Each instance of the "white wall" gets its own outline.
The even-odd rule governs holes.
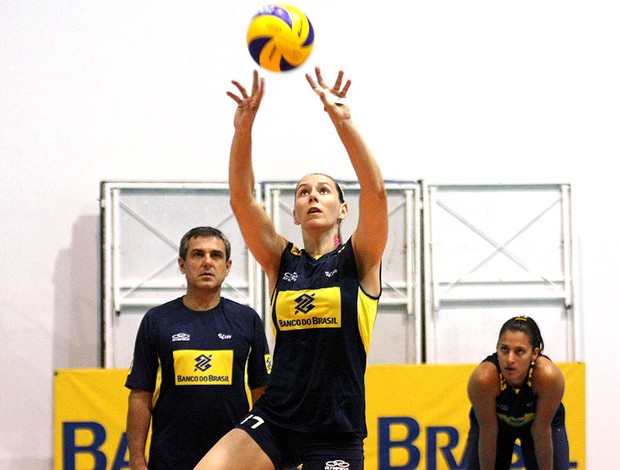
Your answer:
[[[196,180],[225,181],[234,104],[225,94],[234,78],[249,84],[253,64],[244,46],[248,17],[263,3],[254,1],[22,1],[0,0],[0,367],[3,397],[0,401],[0,468],[48,469],[52,467],[52,370],[98,366],[99,182],[103,180]],[[587,362],[587,467],[598,470],[615,468],[616,456],[608,450],[619,443],[613,430],[620,419],[617,392],[620,376],[614,347],[620,327],[617,266],[620,262],[615,164],[620,152],[620,28],[620,8],[615,1],[493,1],[373,2],[365,0],[299,1],[315,25],[316,45],[309,65],[320,64],[329,78],[341,66],[354,81],[350,94],[354,115],[375,152],[387,179],[425,179],[431,182],[570,182],[574,188],[579,357]],[[316,169],[349,180],[353,175],[328,120],[299,71],[280,76],[267,72],[267,93],[256,125],[255,152],[258,180],[293,179]]]

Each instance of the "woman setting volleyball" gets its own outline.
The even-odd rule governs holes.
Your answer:
[[[558,367],[546,356],[542,354],[544,343],[538,326],[532,318],[520,316],[509,320],[501,327],[495,353],[487,357],[471,374],[468,384],[468,393],[472,406],[470,414],[470,427],[465,454],[467,463],[466,470],[501,470],[510,468],[516,439],[520,440],[525,470],[569,470],[568,442],[565,424],[565,410],[561,401],[564,393],[564,378]]]
[[[294,222],[301,227],[304,247],[299,249],[277,232],[273,223],[254,196],[254,176],[252,166],[252,127],[264,93],[264,81],[255,70],[250,94],[237,80],[232,82],[238,91],[227,93],[237,104],[234,122],[235,130],[230,153],[229,178],[231,205],[246,243],[268,279],[271,296],[271,317],[275,333],[274,362],[267,390],[248,415],[236,428],[223,437],[201,461],[196,468],[214,470],[276,470],[302,465],[305,470],[323,470],[330,468],[363,469],[363,440],[366,436],[364,375],[368,350],[381,290],[381,261],[388,235],[387,193],[379,167],[352,120],[350,109],[344,100],[351,84],[350,79],[343,83],[343,73],[339,72],[333,88],[323,81],[320,69],[315,68],[316,80],[308,73],[306,78],[312,89],[319,97],[341,140],[360,184],[359,215],[356,228],[348,240],[340,240],[340,223],[348,216],[348,207],[338,184],[329,176],[319,173],[306,175],[298,182],[295,195]]]

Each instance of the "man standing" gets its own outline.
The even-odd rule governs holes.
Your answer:
[[[178,264],[187,281],[186,295],[149,310],[142,320],[137,335],[132,364],[125,385],[130,390],[127,423],[127,431],[131,470],[193,469],[207,451],[247,413],[250,405],[246,388],[246,378],[253,402],[265,391],[268,375],[269,352],[262,322],[257,313],[249,307],[221,297],[221,287],[231,268],[230,243],[220,231],[211,227],[195,227],[185,234],[180,243]],[[148,433],[152,424],[148,466],[145,452]]]

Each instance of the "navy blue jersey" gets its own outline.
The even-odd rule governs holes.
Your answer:
[[[366,437],[364,375],[371,334],[377,312],[378,298],[365,294],[359,283],[354,253],[350,240],[335,250],[316,259],[289,243],[281,258],[279,275],[271,301],[271,317],[275,335],[274,359],[269,387],[257,404],[270,421],[284,428],[302,432],[329,434],[346,433],[361,437]]]
[[[252,389],[264,386],[268,378],[267,364],[268,348],[261,319],[253,309],[223,298],[218,306],[208,311],[192,311],[183,304],[182,297],[148,311],[142,320],[137,335],[132,366],[126,381],[125,387],[141,389],[154,393],[151,445],[149,455],[149,468],[192,469],[210,448],[248,411],[249,403],[244,380],[247,365],[248,386]]]
[[[536,404],[537,398],[532,389],[531,381],[534,365],[532,364],[528,373],[528,377],[519,389],[511,388],[501,374],[497,353],[495,353],[485,358],[483,362],[490,362],[496,366],[500,379],[500,393],[496,400],[496,411],[499,422],[512,427],[519,427],[530,424],[534,420],[536,409]],[[556,426],[560,424],[560,418],[564,416],[564,412],[563,405],[561,404],[552,422],[552,426]]]

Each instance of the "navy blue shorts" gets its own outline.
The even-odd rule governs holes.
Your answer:
[[[277,470],[291,469],[303,464],[303,470],[363,470],[364,464],[363,439],[350,434],[343,435],[337,434],[318,434],[292,431],[278,426],[265,420],[257,410],[253,410],[236,427],[241,429],[248,433],[268,456]]]
[[[531,425],[527,425],[520,428],[513,428],[501,422],[497,422],[499,427],[497,441],[495,468],[510,470],[516,440],[520,439],[522,462],[518,462],[527,470],[538,468],[535,455],[534,444],[531,434]],[[552,424],[553,458],[553,470],[569,470],[569,447],[566,429],[564,421],[564,407],[561,405]],[[470,427],[466,444],[465,457],[467,470],[479,470],[480,466],[479,461],[478,446],[480,431],[478,423],[473,410],[470,410]]]

